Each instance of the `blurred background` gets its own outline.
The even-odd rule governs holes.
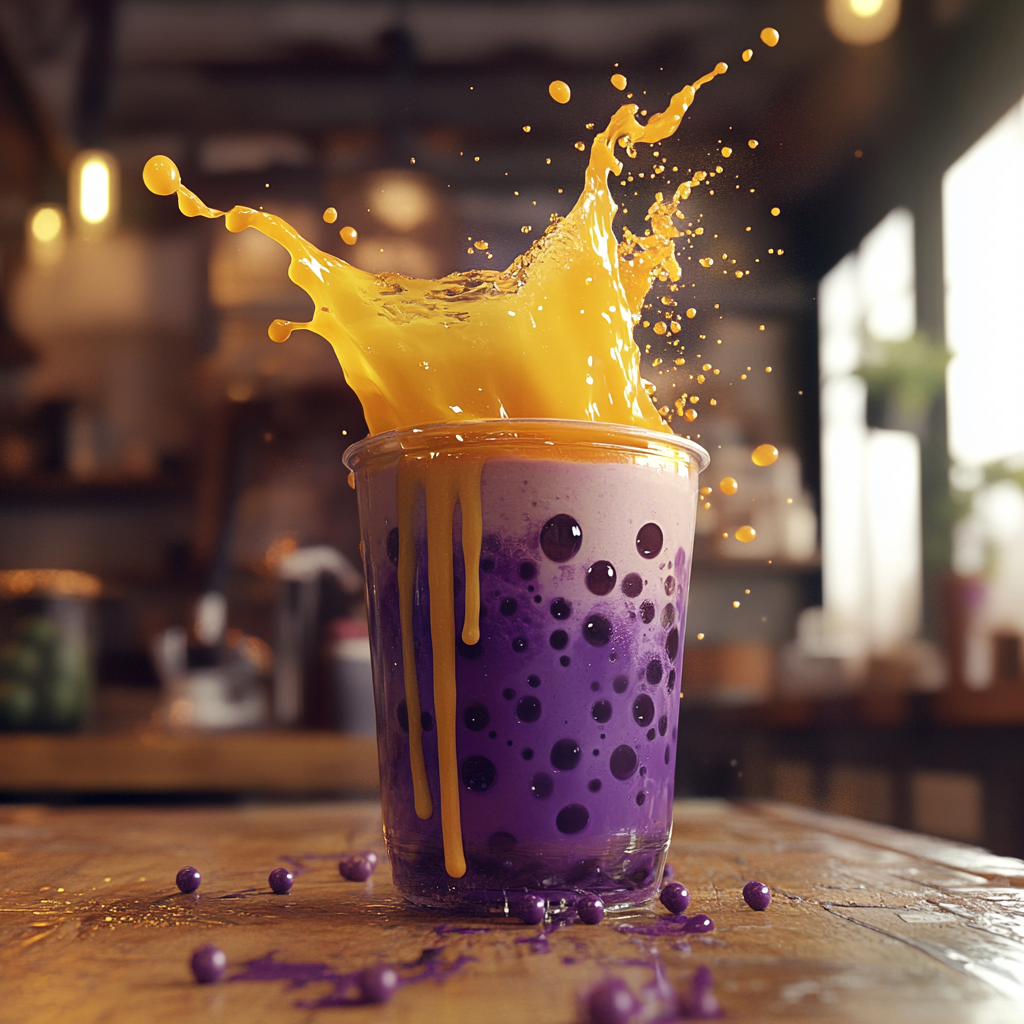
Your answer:
[[[252,204],[282,215],[313,241],[364,269],[422,276],[507,264],[579,195],[589,140],[623,99],[608,78],[626,74],[628,95],[650,109],[724,59],[732,70],[705,89],[663,158],[733,179],[690,200],[688,211],[750,275],[684,275],[697,316],[685,324],[687,351],[712,361],[698,420],[674,422],[713,453],[699,516],[686,640],[677,794],[771,797],[1024,854],[1024,341],[1024,5],[1012,0],[548,0],[541,2],[254,0],[0,0],[0,729],[1,798],[164,800],[374,792],[376,773],[357,513],[340,455],[367,428],[327,342],[304,331],[277,347],[265,335],[271,318],[307,319],[308,299],[286,279],[287,256],[254,231],[230,236],[219,223],[189,221],[142,187],[141,166],[155,152],[174,158],[187,184],[212,205]],[[670,408],[685,375],[659,382],[666,327],[645,321],[637,333],[646,372]],[[623,220],[639,231],[650,197],[636,179],[636,209]],[[759,469],[749,455],[762,442],[778,446],[778,461]],[[573,88],[567,107],[547,96],[553,78]],[[772,50],[757,41],[767,24],[782,35]],[[337,237],[342,224],[359,231],[351,248]],[[754,543],[735,541],[741,525],[757,529]]]

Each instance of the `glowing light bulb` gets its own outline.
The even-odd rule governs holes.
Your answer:
[[[89,159],[82,166],[80,177],[79,209],[82,219],[90,224],[99,224],[107,218],[110,212],[110,173],[105,163],[98,159]]]
[[[885,0],[849,0],[850,9],[857,17],[864,18],[869,18],[874,16],[880,11],[884,4]]]
[[[44,244],[52,242],[58,238],[63,231],[64,225],[64,219],[59,209],[51,206],[45,206],[38,209],[31,218],[30,229],[33,237],[39,242]]]

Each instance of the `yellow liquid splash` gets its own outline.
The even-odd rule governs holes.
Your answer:
[[[313,330],[332,343],[347,381],[359,397],[371,433],[428,424],[521,418],[598,421],[670,432],[648,394],[632,334],[654,277],[676,281],[681,275],[674,248],[677,209],[706,174],[699,171],[667,198],[660,192],[646,214],[650,230],[642,238],[624,228],[621,242],[612,231],[617,206],[608,188],[608,174],[622,171],[616,145],[633,157],[637,143],[658,143],[675,133],[700,87],[728,69],[724,63],[673,96],[666,109],[640,124],[637,104],[622,105],[592,143],[583,192],[565,219],[554,219],[542,238],[504,271],[466,271],[433,281],[364,272],[307,242],[282,218],[239,205],[226,212],[212,209],[182,184],[177,167],[164,155],[149,159],[142,174],[147,188],[158,195],[177,195],[179,208],[188,217],[224,218],[229,232],[253,227],[281,244],[290,254],[289,278],[311,296],[315,311],[308,323],[272,322],[269,337],[281,343],[298,327]],[[426,505],[434,704],[436,712],[442,833],[446,870],[455,879],[465,874],[455,736],[455,636],[451,548],[455,505],[461,506],[468,591],[462,641],[473,645],[479,636],[478,566],[482,531],[479,486],[485,456],[462,453],[456,457],[432,460],[428,468],[409,458],[399,468],[399,527],[402,537],[399,574],[405,688],[410,722],[410,762],[417,815],[430,819],[434,809],[424,765],[411,615],[417,553],[412,528],[415,497],[421,491]],[[568,102],[568,86],[552,90],[553,99]],[[342,228],[343,241],[355,242],[355,230]]]

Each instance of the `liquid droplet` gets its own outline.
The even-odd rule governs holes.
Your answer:
[[[742,56],[742,60],[745,62],[749,62],[753,55],[753,50],[748,48],[743,51]]]
[[[762,444],[755,448],[751,455],[751,459],[754,464],[761,467],[766,467],[771,465],[777,460],[779,453],[777,448],[770,444]]]
[[[730,495],[736,494],[738,490],[738,483],[733,477],[724,477],[719,484],[719,488],[723,494]]]
[[[768,47],[774,47],[779,42],[780,38],[778,31],[771,27],[767,27],[761,30],[760,37],[761,41]]]
[[[753,150],[757,148],[758,144],[758,140],[750,139],[748,142],[748,147]]]
[[[779,216],[781,211],[779,207],[773,207],[770,212],[773,217]]]
[[[346,226],[340,229],[339,234],[343,242],[347,245],[354,245],[358,240],[358,232],[354,227]]]
[[[731,147],[726,146],[721,149],[721,154],[723,158],[727,158],[731,157],[733,151]]]
[[[610,81],[613,87],[622,92],[627,86],[627,80],[625,76],[617,73],[611,76]]]
[[[737,529],[735,536],[737,540],[743,543],[750,543],[756,538],[756,530],[748,524]]]
[[[564,81],[558,80],[554,80],[549,84],[548,91],[552,99],[561,104],[565,104],[569,102],[571,98],[571,92],[570,88]]]
[[[331,224],[335,223],[338,217],[337,209],[333,207],[329,207],[324,210],[322,217],[325,223]]]
[[[150,158],[145,164],[143,172],[143,180],[148,190],[155,194],[165,196],[171,195],[176,192],[181,182],[180,174],[176,165],[169,157],[157,155]]]

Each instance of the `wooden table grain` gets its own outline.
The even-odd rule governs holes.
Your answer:
[[[407,906],[394,892],[385,863],[368,884],[345,883],[335,869],[339,854],[365,848],[382,849],[378,807],[370,801],[184,808],[5,806],[0,814],[0,1021],[67,1024],[323,1022],[528,1022],[568,1024],[578,1020],[577,995],[611,972],[637,988],[649,980],[657,956],[671,982],[684,988],[698,964],[711,968],[726,1018],[733,1021],[952,1022],[1019,1024],[1024,1018],[1024,862],[927,837],[781,805],[688,801],[678,803],[671,861],[693,895],[692,910],[707,912],[717,924],[711,934],[661,937],[622,932],[617,925],[653,923],[662,913],[655,907],[593,927],[575,925],[552,932],[547,943],[529,942],[540,930],[505,921],[447,921],[484,930],[453,933],[441,918]],[[402,988],[386,1006],[315,1008],[332,990],[332,982],[231,981],[249,962],[272,954],[281,963],[320,963],[341,974],[384,961],[415,964],[429,948],[440,977]],[[231,961],[225,982],[196,985],[187,967],[192,950],[209,941],[223,948]],[[766,913],[751,912],[740,899],[741,885],[757,877],[773,888],[774,901]],[[299,868],[291,895],[274,897],[266,886],[267,873],[282,862]],[[200,868],[204,881],[197,897],[178,894],[172,879],[186,863]]]

